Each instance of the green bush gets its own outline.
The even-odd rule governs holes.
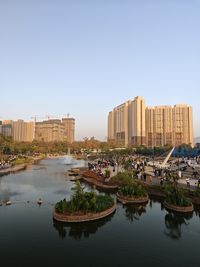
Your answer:
[[[179,207],[184,207],[192,205],[192,201],[191,199],[186,197],[186,195],[187,191],[183,189],[178,186],[178,176],[175,174],[169,174],[169,176],[167,178],[167,184],[166,184],[164,189],[165,191],[166,199],[167,203],[174,205],[181,206]]]
[[[78,212],[85,212],[83,213],[89,212],[93,212],[95,213],[103,211],[113,206],[114,202],[113,198],[109,195],[97,195],[97,193],[93,191],[91,192],[84,192],[84,190],[82,186],[81,188],[80,182],[77,182],[75,187],[72,189],[74,192],[70,201],[67,202],[66,199],[65,199],[61,201],[56,204],[55,209],[58,213],[68,213],[72,214]]]
[[[130,172],[120,172],[115,176],[114,176],[110,179],[109,183],[112,184],[120,186],[122,186],[122,187],[127,185],[131,185],[133,183],[134,173]]]
[[[147,196],[147,192],[143,185],[138,181],[134,181],[132,184],[132,185],[122,187],[119,191],[119,194],[127,197],[135,197],[135,198],[139,197],[143,197]]]

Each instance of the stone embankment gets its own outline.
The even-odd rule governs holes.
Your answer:
[[[6,175],[20,171],[25,170],[27,168],[27,164],[22,164],[15,166],[11,167],[1,170],[0,171],[0,176]]]
[[[73,223],[82,222],[93,221],[101,219],[108,216],[112,214],[116,211],[117,206],[115,203],[112,207],[104,211],[98,213],[94,213],[78,214],[77,215],[75,214],[72,215],[66,214],[57,213],[56,211],[54,212],[53,217],[56,221],[63,222]]]
[[[169,210],[182,213],[190,213],[194,211],[194,209],[193,205],[184,207],[177,206],[172,204],[170,204],[165,201],[164,203],[164,207],[168,210]]]
[[[130,197],[123,196],[118,193],[117,194],[117,199],[123,204],[130,204],[128,203],[132,204],[130,203],[135,204],[140,204],[147,203],[149,201],[149,197],[148,196],[135,198],[133,197],[130,198]]]
[[[115,190],[119,189],[117,185],[110,185],[104,181],[106,180],[101,176],[97,175],[95,172],[89,171],[85,171],[82,175],[82,179],[87,183],[96,187],[97,189],[102,190],[109,190],[107,191],[112,190],[110,191]]]

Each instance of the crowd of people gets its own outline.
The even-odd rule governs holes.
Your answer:
[[[91,172],[92,171],[101,176],[104,176],[105,174],[105,169],[107,169],[112,168],[113,172],[115,172],[118,165],[119,164],[116,161],[112,160],[101,159],[103,160],[99,160],[91,162],[88,163],[88,168]]]
[[[147,181],[147,177],[148,175],[148,182],[152,182],[153,181],[161,184],[162,186],[167,180],[168,175],[171,171],[168,169],[163,169],[156,167],[153,168],[153,172],[152,175],[147,174],[146,169],[148,168],[146,168],[148,164],[148,160],[146,157],[132,156],[124,156],[118,157],[112,156],[114,157],[107,157],[96,160],[88,163],[88,168],[92,171],[101,176],[106,178],[105,170],[109,170],[112,175],[116,174],[120,171],[124,171],[128,169],[128,170],[133,172],[133,177],[134,177],[145,182]],[[192,177],[193,179],[197,180],[196,184],[199,189],[200,189],[200,177],[199,172],[195,169],[197,168],[193,167],[193,172],[191,177],[187,177],[185,180],[187,187],[190,187]],[[188,169],[186,167],[186,170],[179,169],[178,174],[179,178],[182,178],[182,173]],[[195,160],[198,162],[199,158]]]
[[[6,159],[4,158],[0,159],[0,170],[4,170],[11,167],[12,165],[12,161],[16,159],[16,156],[9,155],[11,156],[6,157]]]
[[[11,164],[8,162],[4,161],[0,161],[0,170],[3,170],[11,167]]]
[[[147,161],[145,159],[137,158],[130,156],[129,157],[107,158],[99,159],[88,163],[88,168],[91,172],[92,171],[101,176],[105,176],[105,170],[109,170],[113,174],[112,175],[116,174],[120,171],[125,171],[127,162],[128,162],[128,167],[130,171],[132,170],[134,174],[136,174],[138,179],[146,181],[147,176],[145,172],[145,169],[147,165]]]

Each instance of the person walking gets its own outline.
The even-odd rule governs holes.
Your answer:
[[[188,189],[190,186],[190,178],[188,178],[190,177],[186,178],[186,182]]]
[[[200,189],[200,177],[198,180],[197,188]]]

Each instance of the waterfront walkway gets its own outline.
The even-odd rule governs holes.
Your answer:
[[[20,171],[25,170],[27,166],[26,164],[21,164],[16,166],[15,166],[0,170],[0,176],[7,175],[7,174],[14,173]]]

